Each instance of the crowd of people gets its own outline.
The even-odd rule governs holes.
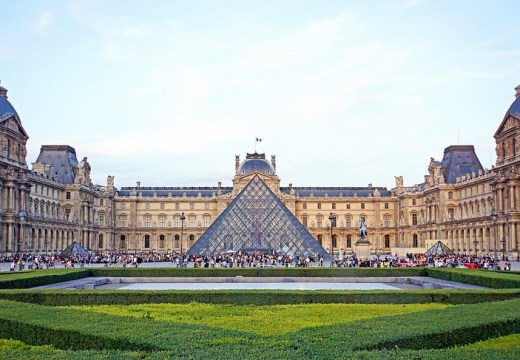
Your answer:
[[[321,267],[325,265],[323,257],[259,254],[247,254],[239,252],[227,252],[223,254],[203,255],[181,255],[175,252],[166,254],[150,253],[146,252],[130,254],[118,253],[99,253],[82,256],[61,257],[57,254],[44,255],[26,254],[20,256],[16,255],[0,258],[0,262],[9,262],[11,271],[26,270],[33,270],[60,267],[69,268],[91,266],[95,264],[102,264],[107,267],[137,267],[144,263],[168,262],[177,267],[213,268],[218,267],[235,268],[258,267]],[[335,256],[327,266],[336,267],[371,267],[375,268],[429,266],[434,267],[461,268],[460,267],[505,270],[511,270],[511,263],[507,260],[502,262],[491,255],[444,255],[428,256],[424,254],[414,254],[410,253],[403,256],[393,255],[376,255],[368,260],[361,261],[354,255]]]

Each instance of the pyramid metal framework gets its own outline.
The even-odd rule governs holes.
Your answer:
[[[451,249],[440,241],[436,242],[431,248],[426,251],[425,254],[427,256],[451,255],[455,254]]]
[[[296,256],[313,257],[320,255],[327,260],[332,258],[326,251],[271,190],[257,174],[244,188],[200,238],[188,251],[188,255],[202,255],[221,254],[241,251],[242,253],[255,254],[276,254]]]
[[[60,257],[63,258],[78,256],[84,257],[89,255],[88,251],[81,246],[78,242],[74,241],[69,245],[69,246],[60,253]]]

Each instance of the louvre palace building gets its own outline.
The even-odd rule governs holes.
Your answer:
[[[147,187],[137,182],[134,186],[114,187],[114,176],[107,176],[106,184],[92,184],[90,175],[92,170],[86,156],[79,160],[74,147],[67,145],[43,145],[37,159],[28,166],[26,144],[29,137],[13,105],[8,101],[7,90],[0,86],[0,213],[1,219],[0,254],[10,255],[20,253],[58,253],[74,241],[91,251],[127,253],[190,253],[250,250],[308,254],[341,255],[355,253],[361,219],[367,224],[371,254],[389,254],[422,253],[439,240],[458,253],[498,254],[517,260],[520,232],[520,87],[517,86],[515,99],[503,118],[496,118],[496,160],[492,169],[483,169],[472,145],[454,145],[446,147],[441,161],[431,158],[423,182],[410,186],[405,185],[402,176],[395,176],[395,187],[390,189],[370,185],[366,187],[282,187],[277,172],[277,157],[256,153],[238,156],[230,160],[230,174],[233,186],[184,187],[171,186]]]

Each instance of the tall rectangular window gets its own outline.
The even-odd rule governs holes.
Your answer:
[[[145,217],[144,218],[144,227],[150,227],[151,219],[151,217],[147,216]]]
[[[389,209],[389,204],[388,203],[384,203],[384,207],[385,209]]]
[[[100,206],[103,206],[104,204],[104,199],[100,199]]]
[[[321,203],[318,203],[317,206],[318,209],[321,209]]]
[[[104,215],[105,214],[101,213],[99,215],[99,224],[100,226],[104,226]]]
[[[417,215],[418,214],[414,213],[412,215],[412,225],[417,225],[418,223],[417,219]]]
[[[350,209],[350,205],[348,202],[346,205],[346,209]]]
[[[332,209],[335,210],[336,208],[336,203],[332,203]]]
[[[181,222],[179,216],[175,216],[174,219],[174,227],[179,228],[181,227]]]
[[[179,203],[175,203],[175,209],[178,210],[179,210],[180,206],[180,204]]]
[[[194,228],[195,226],[195,217],[190,217],[189,220],[189,226],[190,228]]]
[[[302,206],[303,209],[307,209],[307,203],[303,203]]]
[[[209,227],[210,222],[210,218],[209,216],[205,216],[203,219],[204,223],[204,227],[207,227],[205,228]]]
[[[160,209],[163,210],[164,210],[165,206],[165,204],[163,203],[160,204]]]
[[[205,203],[204,205],[204,209],[207,210],[209,210],[209,203]]]
[[[317,217],[317,227],[320,228],[322,227],[322,217]]]
[[[71,193],[70,192],[66,192],[66,199],[69,200],[71,199]]]
[[[159,219],[160,227],[163,228],[165,227],[166,219],[164,216],[161,216]]]
[[[120,216],[120,227],[126,227],[126,217],[122,216],[121,218]]]
[[[302,222],[303,226],[307,227],[308,217],[306,216],[302,216]]]

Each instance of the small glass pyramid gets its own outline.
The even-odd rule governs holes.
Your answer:
[[[318,257],[319,254],[326,260],[331,260],[330,256],[326,251],[259,177],[255,176],[244,188],[200,238],[188,251],[188,255],[206,255],[240,252],[250,254],[264,254]]]
[[[456,254],[447,246],[440,241],[436,242],[431,248],[426,251],[425,255],[428,256],[450,255],[452,255]]]

